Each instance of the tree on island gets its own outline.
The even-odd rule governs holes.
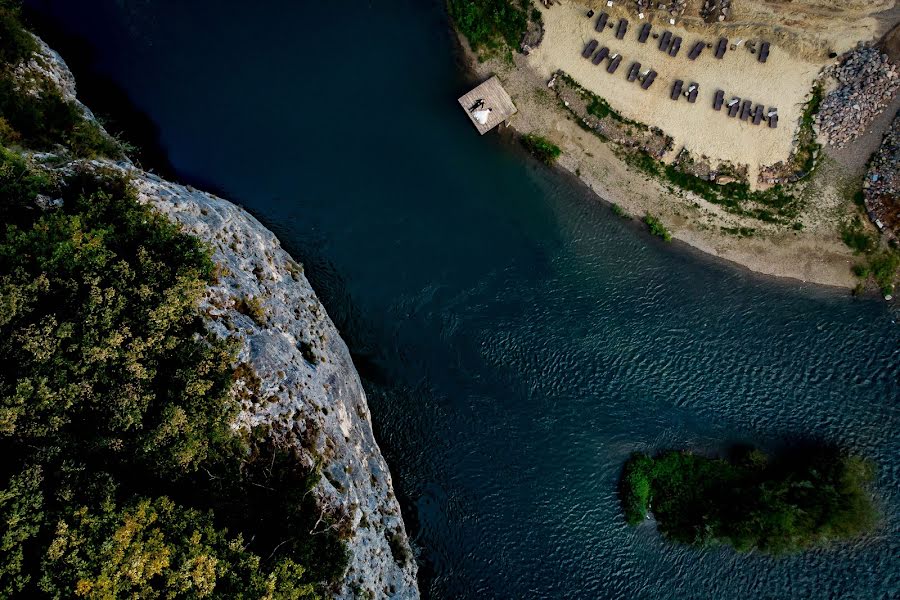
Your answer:
[[[653,458],[646,454],[634,454],[624,466],[620,484],[620,495],[627,523],[634,525],[642,522],[651,511],[661,533],[673,541],[699,546],[729,544],[739,551],[759,550],[774,554],[796,552],[831,541],[854,538],[872,529],[878,516],[867,488],[875,476],[872,462],[826,447],[818,447],[786,452],[772,458],[755,449],[743,449],[730,460],[704,457],[681,451],[666,451]]]

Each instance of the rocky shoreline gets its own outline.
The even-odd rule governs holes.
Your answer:
[[[826,69],[825,76],[834,79],[836,86],[822,101],[818,116],[819,133],[825,143],[838,148],[843,148],[865,132],[874,120],[888,105],[900,87],[900,73],[887,56],[872,46],[861,45],[848,53],[835,65]]]
[[[406,532],[388,467],[374,438],[366,396],[346,346],[303,273],[303,266],[289,256],[273,233],[242,208],[217,196],[165,180],[124,161],[92,160],[93,167],[122,170],[129,174],[141,201],[151,205],[213,248],[213,259],[222,271],[218,281],[207,289],[201,305],[210,331],[239,340],[237,381],[233,389],[242,407],[234,425],[235,429],[264,428],[275,440],[292,448],[302,468],[319,467],[323,475],[312,491],[323,514],[339,525],[350,552],[349,567],[334,597],[342,599],[371,598],[418,599],[417,564]],[[55,84],[66,99],[77,102],[75,80],[62,58],[39,39],[40,53],[26,68],[37,70]],[[89,109],[78,103],[87,118],[95,120]],[[74,163],[60,165],[54,157],[54,167],[64,170]],[[36,161],[52,157],[35,155]]]
[[[900,236],[900,114],[894,118],[891,128],[885,135],[881,146],[872,159],[863,186],[863,192],[865,208],[870,219],[888,239],[896,241]]]

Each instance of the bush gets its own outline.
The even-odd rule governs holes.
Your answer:
[[[0,0],[0,69],[8,70],[31,56],[38,48],[36,41],[32,36],[21,24],[19,3],[12,0]]]
[[[1,141],[6,145],[16,143],[33,150],[52,151],[59,146],[65,147],[77,157],[92,158],[96,156],[121,157],[122,151],[118,144],[103,132],[97,123],[86,119],[80,108],[73,102],[66,100],[51,82],[39,79],[28,86],[31,91],[10,76],[0,75],[0,111],[5,121],[6,127],[0,130],[4,137]]]
[[[731,460],[713,459],[675,451],[664,452],[653,459],[646,455],[633,455],[624,467],[620,487],[623,509],[629,524],[640,523],[652,502],[652,511],[661,534],[675,541],[701,546],[726,542],[741,552],[756,549],[775,554],[798,551],[833,540],[849,539],[869,531],[878,518],[867,489],[873,478],[873,466],[867,461],[825,447],[804,449],[782,455],[771,460],[758,450],[744,450]]]
[[[672,238],[671,234],[665,227],[660,220],[651,214],[648,213],[645,217],[644,220],[652,234],[661,238],[666,242],[671,242]]]
[[[448,0],[448,11],[456,26],[467,39],[474,50],[495,50],[504,48],[517,49],[525,33],[528,22],[525,0]]]
[[[524,146],[534,157],[548,165],[552,165],[558,159],[562,152],[560,148],[545,138],[534,134],[528,134],[521,137],[521,141]]]
[[[208,247],[138,201],[128,181],[119,172],[78,171],[57,186],[64,205],[58,209],[19,211],[0,237],[0,453],[0,518],[16,526],[3,533],[0,557],[0,596],[12,591],[33,598],[42,590],[54,597],[177,594],[202,596],[213,587],[217,598],[258,597],[279,591],[309,598],[312,583],[336,581],[348,562],[338,517],[320,512],[309,492],[319,474],[299,467],[295,456],[262,439],[245,440],[231,429],[238,406],[231,394],[236,347],[206,330],[198,302],[216,273]],[[15,199],[31,199],[42,184],[20,159],[4,152],[0,181]],[[120,553],[142,560],[147,570],[135,580],[129,563],[116,561]]]
[[[653,460],[645,454],[635,453],[624,466],[620,482],[620,492],[622,504],[626,520],[631,525],[636,525],[644,520],[650,507],[651,483]]]
[[[843,242],[856,253],[864,254],[873,250],[876,243],[876,239],[865,231],[859,215],[855,215],[853,219],[850,223],[846,223],[842,228],[841,235]]]

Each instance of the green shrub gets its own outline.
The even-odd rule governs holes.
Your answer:
[[[561,154],[561,149],[545,138],[534,134],[528,134],[521,137],[521,142],[525,147],[534,157],[548,165],[552,165],[557,160]]]
[[[847,223],[842,227],[841,236],[844,243],[858,254],[864,254],[873,250],[877,242],[875,238],[865,231],[859,215],[855,215],[851,222]]]
[[[644,520],[650,507],[651,491],[651,484],[653,460],[645,454],[635,453],[625,464],[620,482],[620,492],[622,504],[626,520],[631,525],[636,525]]]
[[[4,225],[17,223],[28,213],[33,213],[35,209],[34,202],[37,194],[50,189],[51,183],[49,176],[39,170],[31,168],[25,159],[16,153],[0,147],[0,220]]]
[[[649,229],[652,234],[661,238],[667,242],[671,242],[672,238],[671,234],[658,218],[649,213],[644,217],[644,222],[648,225]]]
[[[627,218],[628,216],[627,212],[617,203],[613,203],[611,207],[612,210],[615,215],[620,217]]]
[[[258,325],[265,326],[267,322],[267,314],[262,302],[259,297],[244,297],[236,304],[236,310],[241,313],[248,316]]]
[[[346,518],[321,513],[309,491],[319,474],[299,467],[296,456],[262,435],[246,440],[231,429],[238,406],[231,394],[236,347],[206,330],[198,302],[216,274],[208,248],[164,217],[138,202],[130,183],[117,171],[79,171],[64,179],[54,190],[64,201],[60,209],[21,211],[0,236],[0,453],[0,518],[16,525],[0,535],[0,594],[102,597],[176,595],[202,596],[214,586],[213,598],[260,597],[280,591],[297,598],[311,597],[312,584],[337,581],[346,566]],[[16,199],[30,199],[42,185],[21,161],[3,152],[0,182]],[[154,577],[134,579],[128,562],[115,562],[119,553],[146,558]],[[154,561],[164,554],[169,563]]]
[[[456,26],[467,39],[474,50],[495,50],[504,48],[517,49],[524,35],[528,24],[527,0],[448,0],[448,11]]]
[[[28,58],[38,49],[37,43],[30,33],[23,27],[20,18],[20,12],[19,3],[12,0],[0,0],[0,69],[7,70]]]
[[[621,482],[621,497],[627,521],[632,524],[640,523],[649,505],[661,533],[674,541],[701,546],[726,542],[741,552],[756,549],[775,554],[799,551],[828,541],[852,538],[869,531],[877,520],[877,514],[867,491],[873,479],[873,466],[867,461],[825,447],[804,449],[781,455],[771,460],[758,450],[744,451],[728,461],[672,451],[662,453],[653,459],[645,455],[633,455],[624,467]]]
[[[86,119],[81,110],[74,102],[66,100],[51,82],[39,79],[28,86],[32,91],[28,91],[20,82],[7,75],[0,75],[0,113],[6,125],[0,132],[4,135],[3,144],[16,143],[32,150],[53,151],[58,146],[64,146],[77,157],[92,158],[96,156],[121,157],[122,151],[118,144],[101,131],[99,125]]]

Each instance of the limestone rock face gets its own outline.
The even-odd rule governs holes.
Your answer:
[[[130,162],[93,161],[94,166],[129,171],[141,199],[213,247],[213,258],[222,271],[217,282],[207,290],[201,307],[212,332],[239,339],[238,378],[234,391],[242,407],[234,428],[265,426],[282,442],[295,446],[306,468],[320,463],[323,476],[313,492],[323,513],[336,520],[349,545],[350,565],[336,598],[391,598],[402,600],[418,598],[417,568],[393,489],[390,473],[374,438],[366,396],[346,346],[304,275],[303,267],[289,256],[273,233],[242,208],[212,194],[176,184],[134,167]],[[41,54],[26,68],[36,68],[56,83],[65,97],[75,100],[75,79],[61,58],[41,41]]]

